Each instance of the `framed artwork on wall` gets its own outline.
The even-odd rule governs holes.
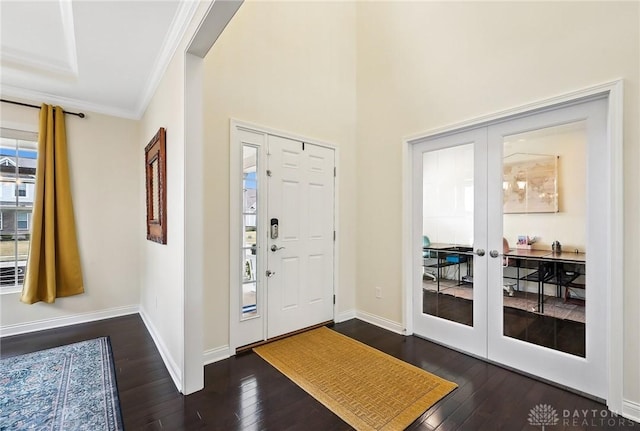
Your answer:
[[[507,214],[528,213],[555,213],[559,212],[558,197],[558,155],[549,155],[516,153],[504,158],[503,170],[503,212]]]
[[[160,128],[156,134],[145,148],[146,203],[147,239],[162,244],[167,244],[167,225],[166,202],[166,133],[165,128]]]

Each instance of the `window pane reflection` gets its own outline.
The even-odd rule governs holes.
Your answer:
[[[503,169],[503,234],[507,256],[503,265],[503,309],[504,335],[537,345],[584,357],[586,328],[585,309],[587,292],[586,279],[586,124],[582,121],[505,137]]]
[[[242,257],[242,276],[241,297],[242,317],[246,318],[258,315],[257,304],[257,261],[258,229],[257,222],[258,210],[257,206],[258,200],[257,154],[257,148],[249,145],[243,145],[243,192],[242,199],[243,204],[242,223],[243,228]]]
[[[423,313],[435,316],[473,327],[473,257],[472,248],[474,209],[474,148],[473,143],[424,153],[423,160]]]

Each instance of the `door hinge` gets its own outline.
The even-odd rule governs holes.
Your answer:
[[[302,142],[302,151],[306,150],[305,149],[305,144],[306,143]]]
[[[334,293],[333,298],[333,303],[335,306],[336,302],[336,296]]]
[[[336,241],[336,232],[334,229],[333,234],[333,240]]]
[[[266,175],[269,177],[273,176],[272,175],[272,171],[270,170],[266,170]]]
[[[334,167],[334,177],[337,177],[337,169],[338,168]]]

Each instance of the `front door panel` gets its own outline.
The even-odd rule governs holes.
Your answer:
[[[269,135],[268,140],[268,217],[272,225],[277,224],[277,236],[273,234],[273,227],[268,237],[268,272],[267,285],[268,307],[268,338],[270,338],[333,319],[334,215],[334,150],[290,139]]]

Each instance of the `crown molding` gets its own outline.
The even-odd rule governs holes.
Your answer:
[[[120,107],[94,103],[89,101],[59,96],[34,90],[28,90],[23,88],[2,84],[0,87],[0,94],[4,97],[16,98],[26,102],[31,102],[38,105],[44,103],[61,106],[66,109],[71,110],[78,110],[107,115],[117,117],[136,120],[140,119],[136,111],[124,109]]]
[[[140,119],[144,114],[164,75],[168,66],[186,31],[199,5],[199,1],[182,1],[167,34],[148,80],[135,112],[136,119]]]

